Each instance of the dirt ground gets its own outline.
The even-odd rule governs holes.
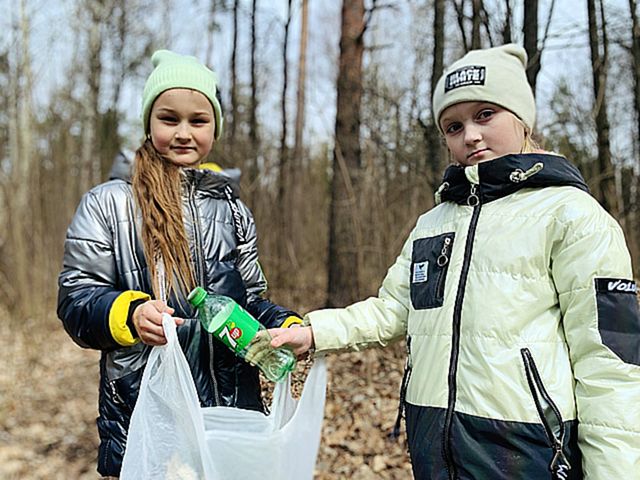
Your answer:
[[[38,479],[91,480],[100,478],[96,471],[97,442],[96,421],[99,352],[81,349],[73,343],[63,330],[58,320],[52,317],[39,321],[31,320],[22,328],[12,328],[9,321],[0,321],[0,478],[6,480]],[[397,411],[399,388],[404,360],[404,346],[400,344],[385,350],[374,350],[359,354],[340,354],[328,359],[329,380],[324,423],[315,479],[323,480],[411,479],[404,434],[396,441],[387,440],[387,435],[392,429]],[[305,369],[301,368],[296,376],[298,382],[303,381]],[[6,320],[7,316],[0,311],[0,318]]]

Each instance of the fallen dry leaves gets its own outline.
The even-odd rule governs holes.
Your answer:
[[[0,452],[0,478],[7,480],[40,479],[57,480],[80,479],[97,479],[96,460],[98,442],[96,429],[99,352],[81,349],[71,341],[55,317],[36,322],[31,320],[28,329],[16,328],[7,321],[0,321]],[[397,413],[399,388],[404,360],[404,346],[400,344],[387,349],[335,355],[328,359],[329,378],[324,423],[316,474],[316,480],[411,479],[411,473],[403,435],[396,441],[387,440]],[[308,365],[298,371],[294,380],[294,391],[299,392]],[[269,385],[265,385],[265,395],[269,394]]]

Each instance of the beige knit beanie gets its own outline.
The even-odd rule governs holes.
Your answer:
[[[443,133],[440,124],[440,116],[447,107],[459,103],[469,101],[477,101],[493,103],[509,110],[522,120],[529,129],[533,130],[536,114],[535,100],[526,76],[527,54],[523,48],[515,44],[508,44],[498,47],[470,51],[446,70],[438,82],[433,97],[433,111],[439,131]]]

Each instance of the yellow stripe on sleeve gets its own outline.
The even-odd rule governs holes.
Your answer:
[[[127,325],[127,320],[130,303],[136,300],[150,300],[150,295],[142,292],[129,290],[122,293],[116,298],[111,307],[109,314],[109,326],[112,337],[117,343],[123,346],[128,346],[133,345],[139,342],[139,338],[134,338],[130,330]]]
[[[288,328],[293,325],[298,325],[302,324],[302,319],[296,316],[289,316],[283,323],[280,328]]]

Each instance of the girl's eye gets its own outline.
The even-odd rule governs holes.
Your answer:
[[[477,116],[479,120],[480,119],[488,119],[492,117],[495,112],[491,109],[484,109],[479,112]]]
[[[178,120],[175,117],[171,116],[160,116],[159,119],[164,122],[169,123],[174,123]]]
[[[445,133],[451,135],[456,133],[461,130],[462,126],[459,122],[455,122],[448,125],[445,130]]]
[[[207,119],[201,118],[196,118],[192,120],[192,123],[195,124],[200,125],[209,123]]]

